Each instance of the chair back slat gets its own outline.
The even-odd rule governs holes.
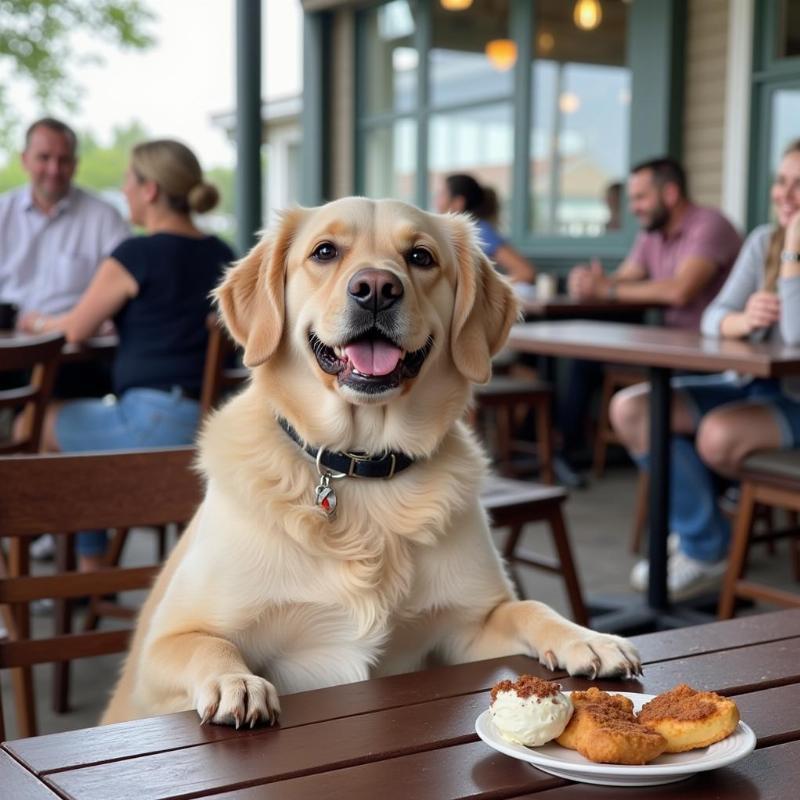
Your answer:
[[[128,591],[149,588],[159,569],[158,565],[142,567],[101,570],[92,573],[70,572],[55,575],[25,576],[0,580],[0,604],[22,603],[44,598],[73,598],[96,594],[109,594],[113,592]]]
[[[192,469],[195,452],[192,446],[154,450],[72,455],[61,454],[0,459],[0,536],[37,535],[44,532],[157,525],[190,519],[202,498],[201,480]]]
[[[45,639],[13,641],[0,641],[0,668],[30,667],[39,664],[62,662],[80,658],[92,657],[117,653],[126,651],[132,630],[124,629],[86,633],[66,634]]]

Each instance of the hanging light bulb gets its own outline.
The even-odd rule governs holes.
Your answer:
[[[441,5],[444,9],[454,11],[467,10],[472,4],[474,0],[440,0]]]
[[[555,39],[552,33],[548,31],[541,31],[537,37],[537,45],[539,53],[546,55],[552,51],[555,45]]]
[[[584,30],[591,30],[599,26],[602,19],[602,8],[599,0],[577,0],[574,7],[573,18],[576,26]]]
[[[485,47],[485,53],[492,67],[500,71],[507,71],[513,67],[517,58],[517,49],[516,44],[513,40],[507,39],[496,39],[488,42]]]

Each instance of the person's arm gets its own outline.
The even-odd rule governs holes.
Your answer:
[[[759,292],[771,231],[771,226],[762,226],[751,233],[743,246],[728,278],[720,291],[707,307],[701,321],[701,332],[707,336],[730,338],[744,338],[757,328],[767,326],[776,320],[774,304],[777,298],[773,293]]]
[[[718,269],[718,264],[705,258],[689,257],[679,262],[675,275],[670,278],[654,280],[621,280],[616,275],[604,288],[604,296],[631,302],[646,302],[661,305],[681,307],[692,301],[714,277]]]
[[[104,321],[110,318],[127,302],[138,294],[139,288],[138,284],[129,271],[117,260],[109,257],[103,261],[89,286],[73,309],[63,315],[48,317],[34,313],[26,315],[21,324],[22,329],[32,332],[61,331],[68,342],[81,342],[92,336]]]
[[[785,311],[780,316],[780,327],[783,340],[789,345],[800,345],[800,262],[789,257],[781,260],[781,265],[778,284],[778,294],[780,299],[781,307]],[[800,254],[800,213],[796,213],[788,224],[782,250],[788,254]]]
[[[493,256],[496,263],[505,274],[513,281],[532,283],[535,280],[536,272],[534,265],[517,250],[507,243],[503,243],[498,247]]]

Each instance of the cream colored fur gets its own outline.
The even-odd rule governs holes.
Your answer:
[[[249,387],[210,418],[201,436],[200,465],[208,481],[206,498],[162,571],[142,611],[128,658],[103,723],[194,708],[203,720],[236,725],[275,719],[280,707],[277,695],[421,668],[431,659],[452,663],[523,652],[572,674],[631,675],[641,668],[635,648],[619,637],[597,634],[568,621],[540,602],[518,601],[491,540],[478,495],[487,464],[478,443],[461,421],[472,383],[489,379],[491,356],[500,349],[517,314],[512,292],[477,248],[470,223],[463,217],[430,215],[399,202],[347,198],[316,209],[291,210],[255,249],[229,272],[217,295],[224,318],[254,371]],[[405,351],[418,350],[431,335],[434,345],[419,375],[375,399],[351,390],[320,369],[307,342],[310,329],[329,345],[341,344],[346,333],[348,280],[364,266],[388,270],[400,279],[404,290],[398,331]],[[317,467],[275,422],[278,415],[285,417],[307,442],[333,450],[404,451],[419,461],[389,480],[349,478],[334,483],[339,502],[334,520],[313,504]],[[429,249],[437,263],[429,269],[407,264],[405,255],[418,245]],[[335,244],[339,256],[323,264],[309,257],[323,240]]]

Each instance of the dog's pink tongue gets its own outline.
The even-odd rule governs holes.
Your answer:
[[[361,341],[350,344],[343,349],[356,370],[363,375],[380,376],[389,374],[395,369],[402,354],[402,350],[381,339],[372,341]]]

